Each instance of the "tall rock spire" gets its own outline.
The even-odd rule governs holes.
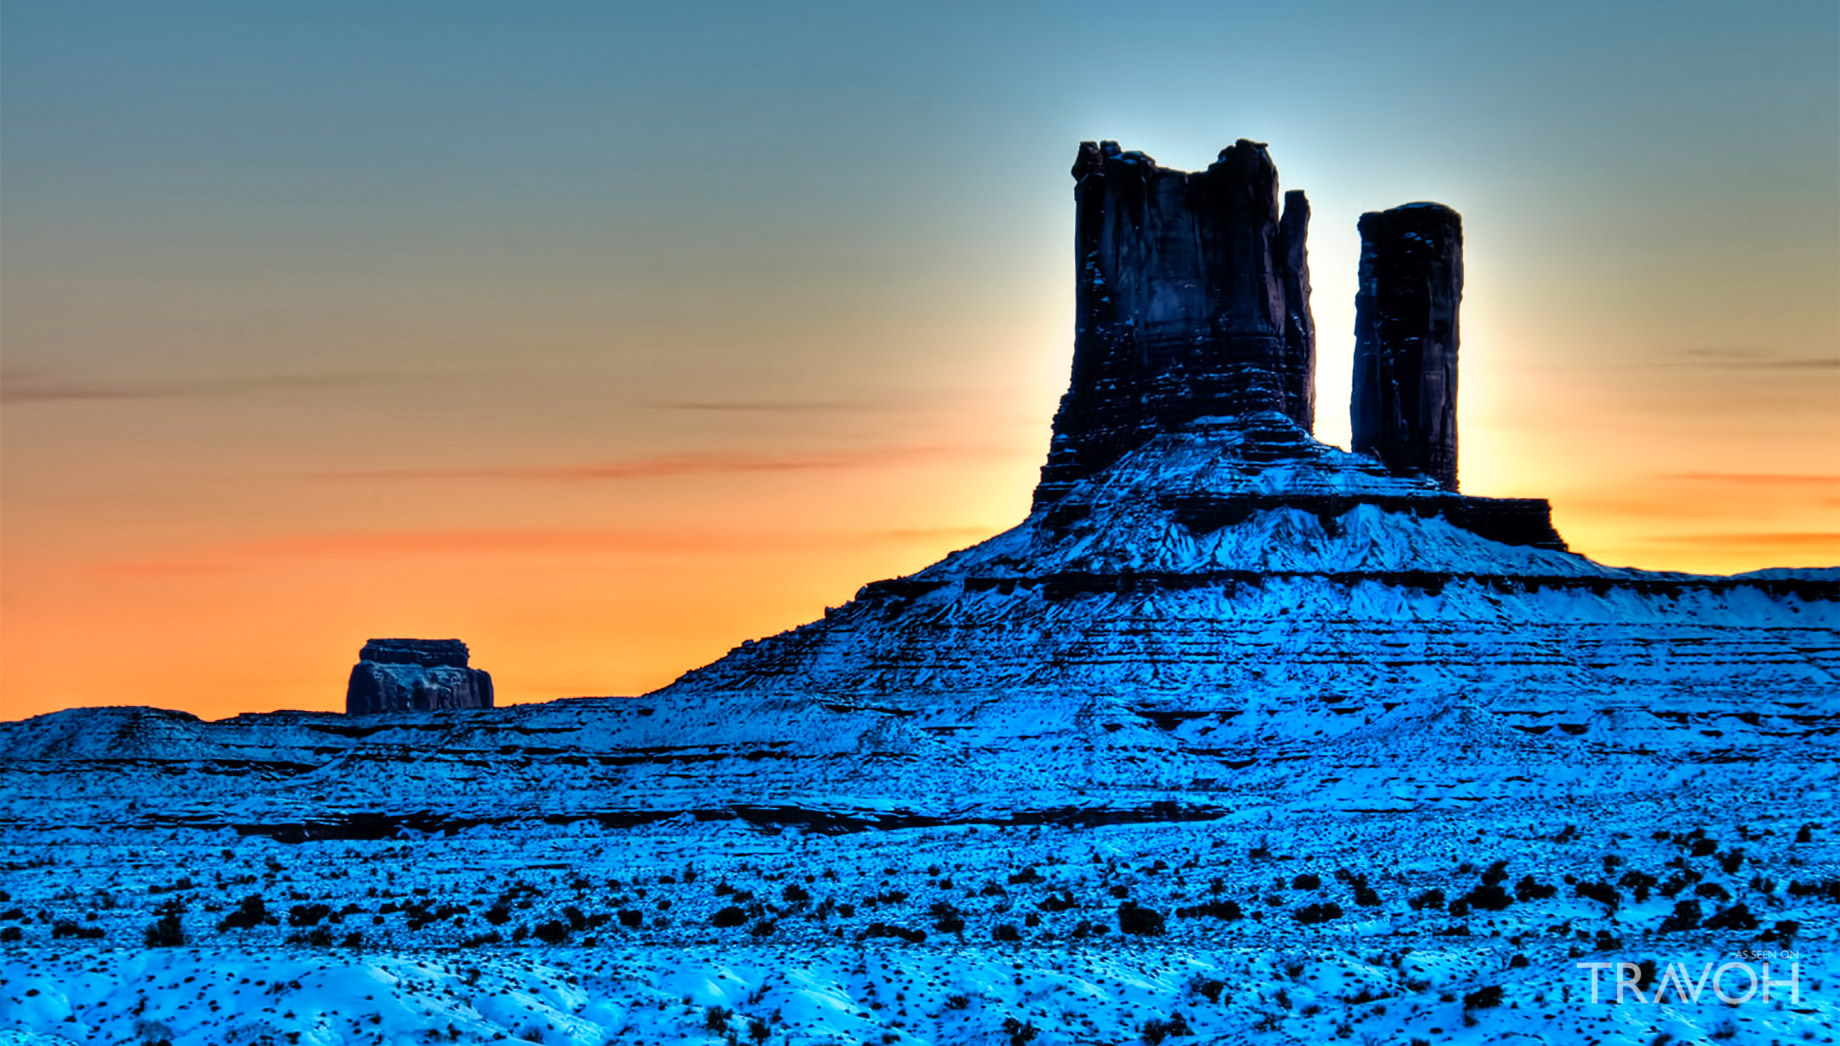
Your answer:
[[[1353,450],[1379,460],[1397,475],[1425,475],[1452,492],[1457,490],[1457,388],[1458,314],[1463,282],[1461,219],[1455,211],[1436,203],[1414,203],[1386,211],[1365,213],[1358,222],[1361,242],[1351,417]]]
[[[1279,410],[1307,429],[1313,425],[1314,327],[1311,319],[1305,241],[1309,205],[1301,192],[1289,192],[1280,218],[1277,173],[1264,145],[1243,139],[1225,149],[1206,171],[1192,173],[1163,169],[1142,153],[1121,151],[1115,142],[1083,142],[1072,172],[1076,183],[1076,331],[1071,382],[1055,419],[1053,441],[1035,496],[1037,506],[1052,503],[1078,481],[1104,468],[1151,437],[1199,417]]]

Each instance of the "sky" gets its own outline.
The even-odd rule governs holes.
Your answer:
[[[1443,201],[1464,215],[1467,279],[1462,315],[1461,482],[1469,494],[1547,497],[1572,548],[1606,563],[1707,572],[1840,563],[1840,7],[1831,2],[1164,3],[1142,12],[1108,4],[117,3],[18,0],[0,10],[0,719],[98,703],[161,705],[212,718],[277,708],[338,709],[357,650],[369,636],[461,637],[506,702],[646,692],[741,643],[816,618],[870,580],[909,573],[1023,518],[1070,362],[1073,290],[1071,164],[1080,140],[1112,138],[1173,168],[1198,169],[1238,137],[1268,142],[1285,187],[1309,192],[1321,439],[1346,446],[1358,214],[1415,200]]]

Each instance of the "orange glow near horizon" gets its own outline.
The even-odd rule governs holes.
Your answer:
[[[1069,368],[1073,324],[1072,161],[1081,139],[1115,139],[1171,168],[1199,170],[1238,137],[1268,142],[1284,188],[1308,192],[1320,438],[1345,446],[1360,213],[1434,199],[1464,215],[1460,483],[1469,494],[1549,498],[1571,547],[1608,564],[1717,573],[1840,562],[1840,12],[1831,5],[1684,5],[1660,19],[1640,4],[1326,4],[1300,46],[1247,47],[1244,41],[1297,39],[1296,13],[1280,5],[1191,5],[1166,17],[1119,18],[1114,5],[835,6],[794,14],[776,5],[513,5],[294,5],[97,3],[6,5],[0,47],[0,720],[86,705],[155,705],[215,717],[281,708],[338,709],[359,647],[370,637],[461,638],[507,702],[648,692],[741,643],[816,619],[870,581],[911,572],[1024,518]]]

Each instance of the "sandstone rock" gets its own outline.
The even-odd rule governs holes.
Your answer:
[[[347,695],[347,715],[397,711],[476,708],[492,708],[494,698],[492,682],[488,672],[468,667],[469,653],[465,643],[458,640],[372,639],[365,644],[350,676]]]
[[[1313,423],[1314,331],[1309,308],[1305,237],[1309,207],[1301,192],[1287,194],[1281,220],[1275,168],[1264,145],[1242,139],[1226,149],[1204,173],[1166,170],[1142,153],[1121,151],[1115,142],[1083,142],[1073,170],[1076,205],[1076,332],[1070,389],[1062,401],[1034,503],[1044,506],[1152,437],[1199,417],[1277,410],[1309,429]]]
[[[1451,492],[1457,489],[1457,389],[1458,313],[1463,283],[1461,221],[1457,212],[1436,203],[1414,203],[1387,211],[1364,214],[1358,223],[1362,242],[1357,299],[1356,340],[1351,414],[1353,450],[1379,460],[1397,475],[1426,475]]]

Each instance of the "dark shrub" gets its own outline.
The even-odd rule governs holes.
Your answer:
[[[926,936],[925,932],[873,921],[869,926],[858,933],[856,939],[860,941],[871,938],[886,937],[899,939],[916,944],[924,943]]]
[[[81,939],[100,939],[105,935],[101,928],[85,926],[69,920],[58,920],[53,923],[52,938],[57,939],[69,937],[75,937]]]
[[[1502,990],[1500,986],[1491,985],[1480,988],[1463,996],[1463,1009],[1470,1010],[1492,1008],[1500,1006],[1502,1001]]]
[[[1604,882],[1582,881],[1574,887],[1575,895],[1604,904],[1609,912],[1615,912],[1620,905],[1620,896],[1612,885]]]
[[[1300,890],[1317,890],[1321,884],[1320,878],[1315,873],[1304,873],[1296,876],[1292,882],[1292,888]]]
[[[315,903],[310,905],[296,905],[291,907],[288,914],[287,924],[292,927],[310,927],[315,925],[322,919],[331,914],[329,905]]]
[[[994,928],[992,932],[993,939],[1004,942],[1019,942],[1022,938],[1020,931],[1014,924],[1004,923]]]
[[[1304,906],[1296,910],[1293,914],[1298,923],[1307,925],[1321,923],[1340,918],[1344,914],[1340,906],[1333,902],[1327,902],[1320,904],[1313,904]]]
[[[1504,911],[1512,904],[1514,899],[1498,883],[1486,882],[1465,895],[1460,901],[1467,908],[1489,911]]]
[[[181,947],[187,942],[182,929],[178,912],[169,909],[151,926],[145,932],[145,942],[147,947]]]
[[[1013,885],[1025,884],[1030,885],[1039,884],[1045,881],[1034,866],[1029,866],[1021,871],[1008,876],[1008,884]]]
[[[1199,905],[1178,908],[1176,912],[1177,918],[1214,918],[1229,921],[1240,919],[1243,913],[1239,904],[1231,899],[1206,902]]]
[[[1698,900],[1689,899],[1677,902],[1673,913],[1666,918],[1658,929],[1657,933],[1666,933],[1692,929],[1699,925],[1702,917],[1702,909]]]
[[[1162,914],[1152,909],[1140,906],[1133,901],[1126,901],[1117,908],[1117,918],[1120,932],[1140,936],[1153,936],[1162,935],[1165,930],[1165,920]]]
[[[1153,1018],[1145,1022],[1140,1029],[1140,1037],[1147,1046],[1157,1046],[1169,1037],[1184,1037],[1193,1035],[1182,1014],[1174,1013],[1167,1021]]]
[[[258,894],[252,894],[243,899],[238,908],[223,918],[217,925],[217,929],[221,932],[228,929],[245,929],[264,924],[274,924],[278,921],[267,914],[263,898]]]
[[[1549,884],[1538,883],[1530,874],[1522,878],[1515,886],[1515,899],[1524,902],[1550,899],[1556,895],[1557,887]]]
[[[742,908],[734,906],[727,906],[716,911],[711,918],[711,924],[718,928],[730,928],[744,925],[748,918],[747,914]]]
[[[621,926],[630,929],[639,929],[643,922],[643,916],[640,911],[628,909],[618,912],[618,920]]]
[[[1711,930],[1750,931],[1758,928],[1758,922],[1745,904],[1740,903],[1716,913],[1704,923],[1705,928]]]
[[[782,893],[783,899],[789,903],[798,904],[810,901],[811,895],[800,885],[793,883],[786,886]]]
[[[1441,910],[1445,905],[1445,896],[1442,890],[1434,888],[1422,893],[1408,901],[1409,906],[1415,911],[1424,909]]]
[[[962,934],[966,924],[960,911],[949,902],[939,901],[931,905],[929,913],[934,921],[935,928],[940,932]]]

